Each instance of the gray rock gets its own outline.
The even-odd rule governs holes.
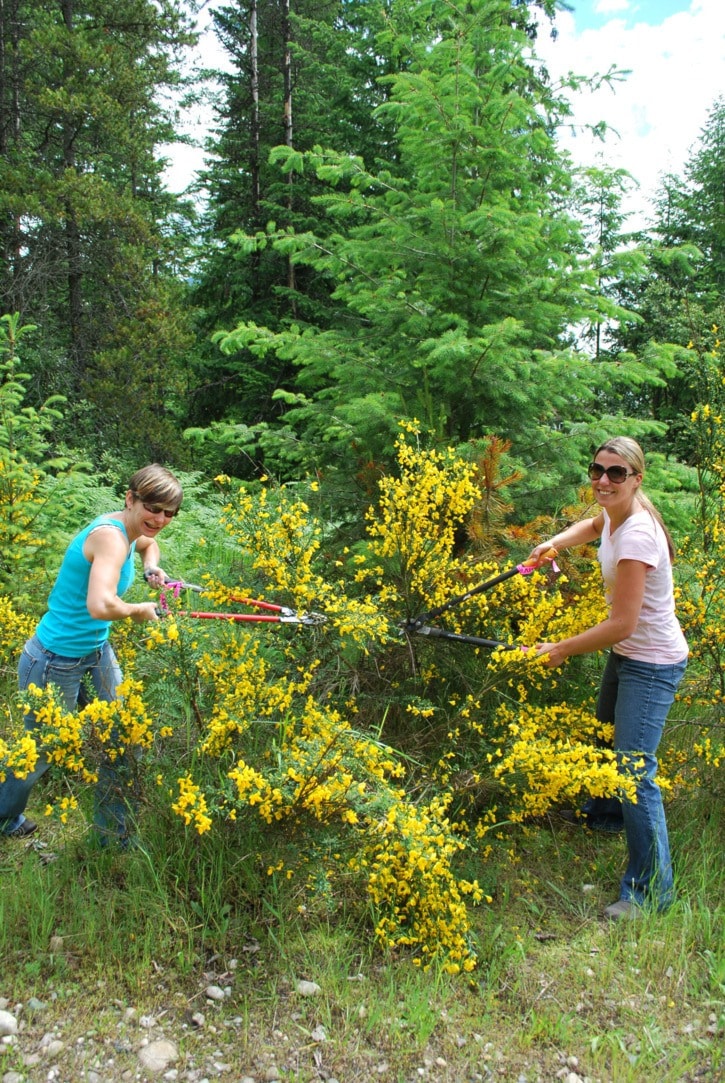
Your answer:
[[[18,1026],[16,1017],[11,1013],[5,1010],[0,1010],[0,1036],[13,1035],[17,1034]]]
[[[139,1053],[139,1060],[142,1066],[149,1071],[161,1073],[166,1071],[178,1058],[178,1050],[174,1043],[165,1039],[159,1039],[142,1048]]]
[[[62,1052],[65,1048],[65,1043],[58,1039],[53,1039],[44,1047],[44,1055],[46,1059],[51,1060],[56,1059]]]

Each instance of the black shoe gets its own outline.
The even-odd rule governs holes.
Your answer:
[[[25,819],[19,826],[12,831],[5,833],[5,837],[13,839],[20,839],[25,838],[33,834],[37,829],[37,824],[31,820]]]
[[[611,834],[618,834],[624,831],[624,824],[622,819],[611,816],[592,816],[586,813],[566,809],[557,811],[557,817],[567,823],[577,826],[586,827],[591,830]]]

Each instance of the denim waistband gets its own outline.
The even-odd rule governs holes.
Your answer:
[[[58,658],[61,662],[72,663],[79,663],[92,664],[100,659],[101,655],[108,645],[107,641],[84,656],[65,656],[46,648],[38,636],[35,634],[27,640],[24,648],[26,652],[32,656],[34,654],[41,654],[49,658]]]

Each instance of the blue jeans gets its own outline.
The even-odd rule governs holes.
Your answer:
[[[63,657],[45,649],[36,635],[25,644],[18,666],[18,680],[21,693],[31,684],[42,688],[51,685],[58,690],[66,710],[71,711],[83,706],[93,698],[109,702],[117,699],[117,689],[122,680],[122,674],[113,650],[108,642],[97,650],[82,658]],[[128,838],[130,807],[126,797],[134,752],[128,752],[113,763],[106,759],[100,765],[95,794],[94,824],[100,833],[102,841],[116,838],[123,842]],[[41,753],[34,770],[26,778],[19,778],[7,771],[5,781],[0,784],[0,834],[10,834],[25,821],[24,811],[34,784],[51,765]],[[39,726],[31,711],[24,718],[26,731],[32,734]],[[94,696],[89,695],[88,686],[93,689]]]
[[[592,798],[582,808],[589,820],[614,823],[619,815],[623,819],[628,848],[628,865],[620,885],[620,898],[665,909],[672,901],[674,894],[670,849],[661,792],[655,778],[658,766],[656,754],[667,716],[686,668],[687,660],[672,664],[660,665],[639,661],[611,652],[602,677],[596,715],[600,721],[614,724],[614,746],[620,773],[636,780],[637,803],[603,798]]]

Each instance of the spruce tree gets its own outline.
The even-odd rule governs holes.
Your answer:
[[[216,129],[208,143],[209,159],[200,179],[210,198],[204,220],[193,300],[199,307],[198,333],[207,340],[192,409],[198,419],[221,416],[230,408],[252,421],[275,418],[280,413],[272,392],[294,379],[294,367],[282,358],[270,354],[261,362],[244,349],[225,359],[210,339],[214,333],[232,328],[242,312],[257,323],[277,329],[295,318],[320,327],[328,323],[333,281],[268,244],[241,257],[233,238],[273,228],[304,233],[311,230],[325,234],[326,224],[313,200],[324,188],[314,174],[281,169],[270,161],[270,152],[279,144],[304,152],[319,143],[361,156],[372,167],[383,154],[395,153],[392,125],[374,120],[374,110],[388,95],[379,78],[391,70],[387,58],[374,49],[374,39],[383,22],[383,9],[368,0],[329,0],[321,5],[304,0],[289,5],[285,0],[238,0],[214,10],[215,31],[230,61],[230,70],[219,73],[221,92],[218,99]]]
[[[647,379],[633,359],[615,367],[604,361],[595,366],[575,349],[576,328],[620,315],[617,305],[598,287],[598,269],[587,260],[582,228],[572,212],[575,190],[571,163],[558,149],[554,136],[570,109],[532,57],[531,27],[519,4],[474,0],[463,8],[434,0],[426,5],[394,5],[375,43],[378,52],[396,60],[395,68],[384,80],[388,97],[375,111],[374,120],[394,130],[395,153],[373,167],[359,156],[318,147],[308,152],[282,145],[272,154],[284,176],[292,170],[325,184],[326,192],[314,198],[323,227],[303,233],[270,228],[238,240],[240,257],[272,248],[334,283],[334,310],[325,325],[290,318],[285,326],[261,326],[246,315],[220,343],[231,358],[249,350],[263,362],[273,357],[294,365],[298,375],[275,394],[286,410],[278,427],[228,426],[225,438],[273,463],[280,471],[339,465],[346,475],[367,461],[388,460],[400,416],[416,417],[442,441],[458,443],[497,433],[551,463],[572,430],[585,437],[597,424],[597,398],[613,379]]]
[[[98,452],[106,442],[144,449],[153,433],[159,450],[172,437],[164,415],[179,390],[178,361],[191,342],[171,276],[175,257],[174,218],[181,211],[178,202],[164,191],[161,180],[164,164],[157,147],[173,138],[172,115],[159,104],[164,89],[176,85],[175,65],[180,51],[195,39],[186,29],[184,11],[178,0],[11,0],[0,8],[0,149],[4,163],[0,181],[0,243],[4,257],[0,274],[0,308],[37,323],[42,350],[26,359],[35,370],[39,400],[56,391],[69,398],[66,435],[87,440]]]

